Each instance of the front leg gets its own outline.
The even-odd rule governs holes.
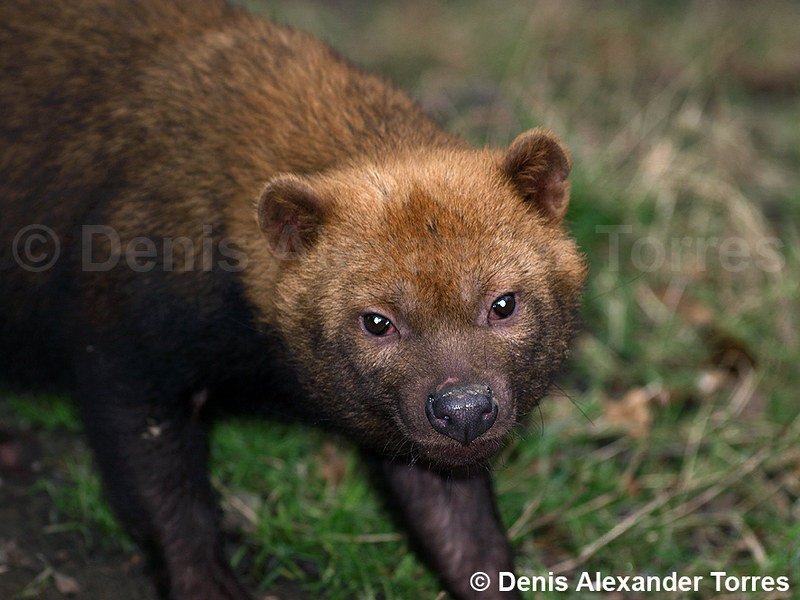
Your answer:
[[[81,410],[88,438],[96,456],[112,506],[135,540],[148,556],[160,597],[169,600],[248,600],[250,596],[238,582],[224,557],[216,498],[207,476],[208,441],[205,424],[198,418],[198,396],[182,398],[158,396],[157,392],[144,393],[144,384],[123,384],[124,379],[114,376],[116,369],[97,355],[93,367],[82,371],[80,385]]]
[[[397,509],[406,523],[424,558],[431,563],[454,598],[460,600],[477,599],[486,600],[519,598],[518,592],[499,592],[497,585],[499,571],[512,571],[511,549],[498,511],[490,472],[486,468],[478,466],[462,471],[435,471],[420,465],[383,459],[381,471]],[[484,591],[475,591],[470,582],[472,575],[478,572],[486,573],[491,579],[491,585]]]

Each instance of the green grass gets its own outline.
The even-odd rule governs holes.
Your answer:
[[[523,2],[351,3],[253,2],[249,4],[328,38],[347,55],[408,87],[445,125],[478,143],[506,144],[522,129],[542,124],[558,132],[572,149],[575,164],[569,223],[591,266],[583,310],[584,325],[567,371],[519,441],[496,459],[501,508],[519,555],[519,574],[565,574],[573,584],[581,570],[614,575],[656,574],[705,575],[704,592],[651,597],[711,598],[709,571],[791,577],[792,591],[782,595],[731,593],[726,598],[790,598],[800,594],[800,402],[800,340],[800,93],[794,78],[798,71],[800,6],[789,3],[655,3]],[[249,422],[223,424],[215,433],[214,476],[230,518],[246,536],[235,558],[267,587],[276,577],[297,580],[314,598],[437,598],[438,584],[409,551],[348,447],[304,428]],[[86,457],[66,460],[63,481],[47,485],[65,522],[83,522],[90,531],[105,531],[108,517]],[[36,426],[75,428],[74,421],[52,402],[38,423],[28,403],[15,403],[19,418]],[[607,227],[626,227],[614,249]],[[565,600],[598,596],[571,590],[557,595]]]
[[[14,414],[16,425],[27,429],[34,428],[49,430],[61,429],[73,433],[81,432],[81,425],[78,419],[77,411],[74,405],[65,401],[64,397],[49,395],[39,395],[32,402],[30,398],[18,397],[12,397],[7,400],[9,410]]]
[[[224,492],[224,504],[239,515],[251,537],[252,557],[256,574],[267,585],[276,577],[308,580],[308,590],[316,595],[334,588],[340,597],[377,597],[382,593],[388,597],[406,598],[412,595],[420,582],[433,588],[433,578],[414,560],[409,560],[404,540],[393,525],[353,453],[320,434],[301,427],[250,422],[223,423],[216,431],[213,457],[216,481]]]

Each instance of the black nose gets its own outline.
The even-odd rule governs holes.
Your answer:
[[[438,432],[466,445],[487,431],[495,422],[498,412],[498,405],[494,402],[491,388],[486,385],[475,385],[455,385],[444,388],[429,396],[426,407],[426,415],[432,426]]]

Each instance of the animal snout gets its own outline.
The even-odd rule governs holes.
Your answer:
[[[426,415],[433,428],[438,432],[451,438],[464,445],[468,444],[490,429],[497,417],[499,407],[493,398],[493,393],[490,386],[483,384],[471,384],[469,385],[450,385],[439,390],[429,396],[426,405]]]

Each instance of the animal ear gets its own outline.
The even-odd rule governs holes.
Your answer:
[[[556,137],[544,130],[537,128],[521,134],[511,143],[502,160],[501,169],[523,196],[548,223],[557,224],[562,220],[568,206],[570,185],[567,180],[571,167],[571,161],[569,153]]]
[[[280,175],[270,181],[266,186],[259,200],[257,210],[257,218],[259,226],[272,251],[280,258],[285,259],[296,257],[302,254],[316,242],[324,214],[324,202],[308,183],[293,175]]]

